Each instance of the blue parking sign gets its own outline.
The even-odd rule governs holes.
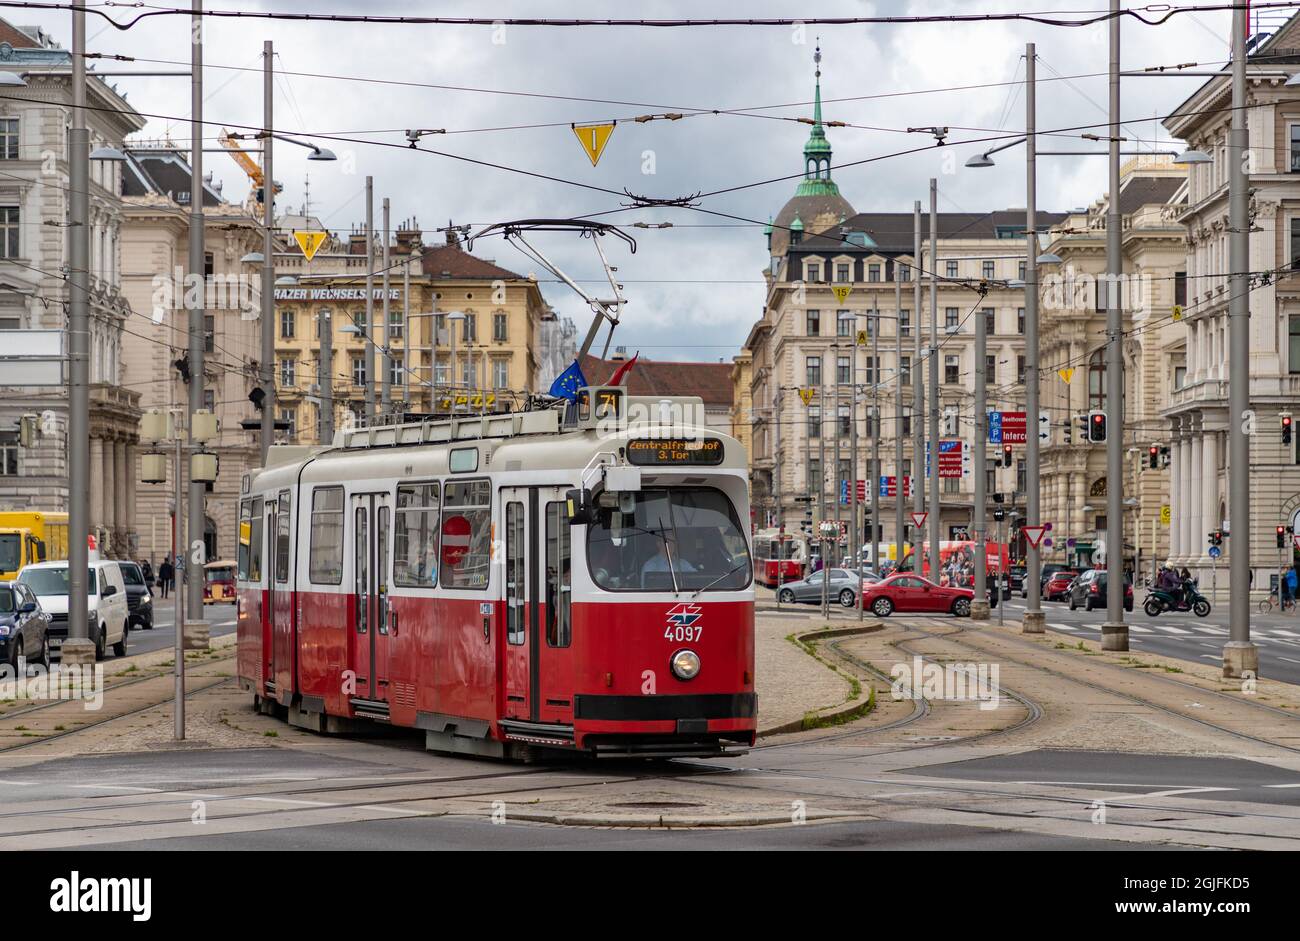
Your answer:
[[[1002,412],[988,412],[988,423],[989,443],[1000,444],[1002,441]]]

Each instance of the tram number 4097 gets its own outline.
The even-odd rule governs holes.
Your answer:
[[[669,625],[666,629],[664,635],[665,639],[675,642],[698,642],[702,637],[702,627],[695,627],[687,625]]]

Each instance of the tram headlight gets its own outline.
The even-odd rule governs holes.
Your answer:
[[[671,660],[671,668],[674,675],[681,680],[691,680],[699,673],[701,665],[699,656],[694,652],[688,649],[684,649],[675,653]]]

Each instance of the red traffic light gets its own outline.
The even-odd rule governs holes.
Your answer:
[[[1292,425],[1292,418],[1289,414],[1282,417],[1282,423],[1284,427]]]

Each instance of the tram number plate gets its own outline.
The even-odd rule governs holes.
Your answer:
[[[702,627],[670,625],[665,630],[665,639],[670,641],[679,643],[684,642],[698,642],[702,637]]]
[[[665,439],[632,439],[627,446],[627,458],[632,465],[718,465],[722,463],[724,452],[722,440],[709,438],[699,439],[669,438]]]

